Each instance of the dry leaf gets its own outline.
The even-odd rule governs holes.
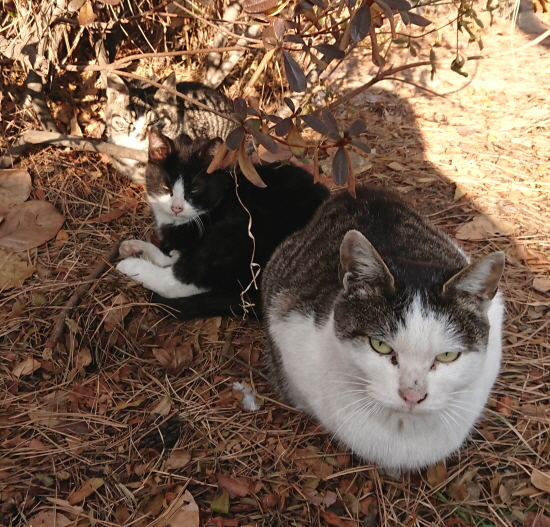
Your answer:
[[[104,480],[101,478],[91,478],[85,482],[77,491],[73,491],[68,497],[68,501],[70,505],[74,505],[83,501],[89,496],[102,486],[104,485]]]
[[[217,475],[218,482],[221,488],[227,490],[230,498],[243,497],[249,494],[250,490],[247,484],[241,481],[228,477],[223,474],[219,473]]]
[[[533,469],[531,476],[531,483],[538,489],[550,494],[550,472],[542,472],[537,469]]]
[[[511,235],[515,230],[515,225],[510,222],[493,217],[489,217],[486,215],[476,216],[472,221],[461,226],[456,232],[455,237],[461,240],[480,240],[495,236],[496,235]]]
[[[31,518],[26,525],[26,527],[65,527],[73,523],[73,522],[66,517],[66,516],[51,509],[43,510]]]
[[[533,288],[538,291],[544,293],[550,291],[550,279],[545,277],[536,277],[533,281]]]
[[[169,373],[176,375],[180,373],[191,361],[193,357],[192,349],[190,343],[185,342],[180,346],[175,347],[157,348],[153,349],[153,353],[156,359],[166,368]]]
[[[27,170],[12,169],[7,170],[0,170],[0,216],[7,215],[8,211],[15,205],[20,204],[26,201],[31,193],[32,187],[31,178]]]
[[[10,212],[0,226],[0,246],[14,252],[18,252],[36,247],[46,242],[55,236],[61,227],[65,219],[51,203],[45,201],[33,200],[15,206]]]
[[[402,171],[406,168],[404,166],[397,162],[391,162],[386,166],[391,169],[395,171]]]
[[[81,26],[87,26],[92,24],[95,20],[96,16],[93,10],[93,7],[90,1],[87,0],[84,4],[80,9],[78,15],[78,21]]]
[[[462,483],[452,483],[448,486],[447,493],[453,500],[462,502],[468,499],[469,495],[468,489],[466,485]]]
[[[148,527],[199,527],[199,509],[189,491],[185,491],[185,493],[172,502],[168,510],[159,518],[148,525]]]
[[[15,253],[9,253],[0,248],[0,290],[3,291],[16,287],[21,287],[24,281],[31,276],[35,271],[35,267]]]
[[[150,414],[157,414],[163,416],[165,416],[169,414],[171,409],[171,398],[168,396],[163,397],[156,406],[150,411]]]
[[[433,465],[431,465],[427,468],[427,472],[426,474],[429,485],[433,488],[440,485],[446,480],[447,476],[447,470],[445,464],[441,461]]]
[[[126,296],[122,294],[118,294],[113,300],[110,308],[105,317],[104,322],[106,332],[112,332],[117,326],[121,325],[124,319],[131,310],[131,306],[126,305],[129,301]]]
[[[40,362],[29,356],[28,358],[20,362],[15,365],[12,371],[12,375],[13,375],[17,378],[27,375],[31,374],[35,371],[40,368],[41,365]]]
[[[191,459],[191,454],[189,451],[181,450],[175,450],[171,452],[171,453],[166,462],[165,466],[166,470],[173,470],[178,469],[183,467],[189,463]]]
[[[85,367],[91,364],[92,360],[92,357],[89,349],[84,347],[77,354],[75,367],[78,369]]]
[[[541,514],[543,515],[536,515],[538,514],[532,511],[528,513],[528,517],[526,518],[524,523],[524,527],[550,527],[550,519],[547,515]]]

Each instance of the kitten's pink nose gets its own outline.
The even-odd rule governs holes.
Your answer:
[[[173,211],[175,215],[177,215],[183,211],[183,207],[174,205],[172,206],[171,207],[172,212]]]
[[[399,393],[400,397],[412,407],[417,404],[421,403],[423,401],[427,398],[427,393],[424,391],[411,389],[407,389],[401,390],[400,388]]]
[[[147,131],[140,133],[136,135],[136,139],[139,141],[145,141],[145,140],[147,137]]]

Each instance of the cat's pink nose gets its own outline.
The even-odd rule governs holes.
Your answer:
[[[400,388],[399,393],[400,397],[411,406],[411,407],[424,401],[427,397],[427,393],[421,390],[407,389],[401,390]]]
[[[183,207],[177,206],[171,206],[171,210],[173,211],[175,215],[177,215],[183,211]]]

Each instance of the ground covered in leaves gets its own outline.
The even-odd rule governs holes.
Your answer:
[[[149,294],[110,267],[98,278],[88,278],[120,239],[151,236],[152,225],[142,189],[120,179],[102,157],[50,148],[35,149],[18,165],[32,175],[29,201],[53,204],[66,220],[54,239],[36,249],[17,253],[24,283],[3,290],[0,302],[2,405],[0,409],[0,525],[57,526],[279,526],[479,526],[550,527],[550,460],[549,247],[550,57],[544,44],[478,63],[467,81],[443,71],[433,85],[422,76],[408,80],[448,95],[442,98],[402,83],[378,86],[357,96],[340,111],[342,122],[364,117],[373,154],[355,160],[360,179],[392,187],[406,195],[437,224],[451,232],[473,256],[499,249],[506,252],[506,268],[502,286],[507,302],[503,367],[485,416],[465,447],[447,462],[394,481],[331,442],[320,426],[277,400],[262,373],[264,332],[255,322],[217,318],[181,324],[148,304]],[[56,322],[71,297],[83,283],[90,286],[56,344]],[[510,38],[502,21],[489,39],[494,52],[509,50]],[[362,56],[357,56],[357,68],[332,81],[344,90],[358,80]],[[530,39],[517,35],[516,48]]]

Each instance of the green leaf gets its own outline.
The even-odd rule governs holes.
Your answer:
[[[212,511],[222,514],[228,514],[230,507],[230,501],[229,496],[227,490],[223,489],[222,494],[215,499],[212,503],[210,507]]]

